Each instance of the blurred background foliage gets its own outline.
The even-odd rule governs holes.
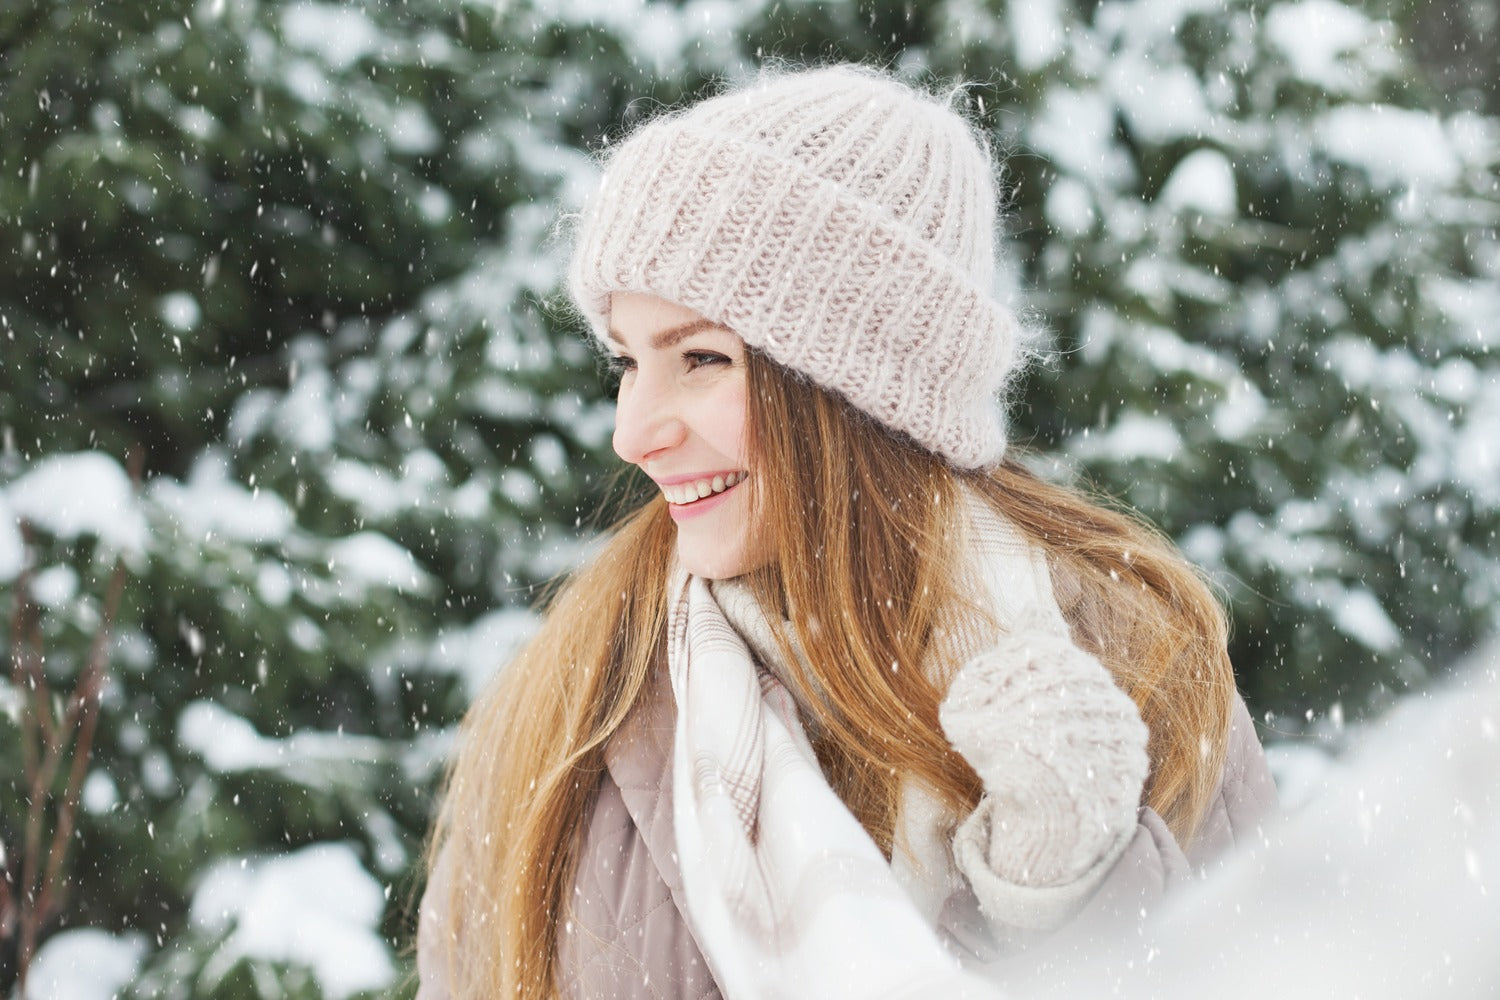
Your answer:
[[[1500,219],[1500,14],[1481,0],[1067,0],[910,2],[494,0],[322,3],[249,0],[110,4],[0,0],[0,583],[8,650],[38,649],[46,684],[64,698],[84,668],[116,561],[127,573],[61,910],[44,921],[32,993],[85,963],[94,989],[167,997],[334,996],[409,991],[410,902],[435,780],[466,700],[526,631],[538,585],[575,565],[618,504],[600,368],[558,293],[564,250],[557,223],[593,184],[592,154],[636,120],[776,59],[876,61],[935,87],[970,82],[956,98],[1006,153],[1010,279],[1055,339],[1016,405],[1017,434],[1049,475],[1087,482],[1145,512],[1219,584],[1234,617],[1233,656],[1251,706],[1282,733],[1361,713],[1426,683],[1498,624]],[[31,785],[22,760],[36,686],[10,671],[0,683],[0,824],[9,886],[19,886]],[[19,948],[14,932],[0,942],[0,993],[14,990]],[[132,449],[145,460],[138,487],[123,472]]]

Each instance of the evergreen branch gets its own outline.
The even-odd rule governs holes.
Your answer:
[[[45,710],[50,704],[51,694],[41,667],[41,646],[39,612],[30,596],[34,567],[31,555],[34,550],[32,526],[28,520],[20,519],[19,526],[26,555],[16,583],[11,619],[12,648],[11,653],[13,682],[17,689]],[[23,714],[22,725],[24,772],[30,778],[36,766],[35,754],[38,737],[34,727],[39,726],[43,729],[42,738],[48,740],[54,737],[51,714],[50,710]]]
[[[17,915],[15,899],[11,886],[14,880],[11,872],[10,855],[6,848],[4,840],[0,838],[0,940],[9,939],[13,934]]]

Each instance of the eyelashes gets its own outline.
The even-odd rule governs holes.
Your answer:
[[[734,364],[732,359],[719,352],[703,350],[690,350],[682,353],[681,359],[685,372],[692,372],[705,367]],[[609,355],[604,360],[605,373],[612,385],[617,385],[626,373],[633,371],[637,368],[635,359],[622,355]]]
[[[731,358],[714,351],[695,350],[684,352],[683,360],[690,371],[702,367],[722,364],[727,365],[731,364]]]

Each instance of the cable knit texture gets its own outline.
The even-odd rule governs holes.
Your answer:
[[[962,468],[980,468],[1000,461],[1007,445],[1001,394],[1023,358],[1023,330],[1015,315],[994,297],[996,191],[989,154],[969,124],[944,103],[873,70],[843,66],[780,75],[766,74],[752,84],[653,120],[637,130],[607,158],[602,183],[582,216],[569,273],[571,295],[601,341],[607,338],[609,295],[617,290],[648,293],[684,305],[733,330],[750,346],[851,401],[856,407]]]
[[[993,648],[968,662],[955,679],[939,713],[946,735],[984,781],[985,801],[963,824],[955,841],[956,860],[971,880],[975,871],[1031,887],[1075,882],[1106,858],[1117,857],[1135,828],[1140,795],[1148,770],[1147,731],[1132,701],[1116,685],[1098,660],[1078,647],[1047,618],[1038,617],[1022,622]]]

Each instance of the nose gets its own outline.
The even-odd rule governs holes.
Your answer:
[[[681,443],[686,438],[686,426],[678,411],[668,387],[650,383],[641,373],[627,385],[622,385],[617,401],[612,445],[616,453],[626,462],[641,465],[653,457]]]

